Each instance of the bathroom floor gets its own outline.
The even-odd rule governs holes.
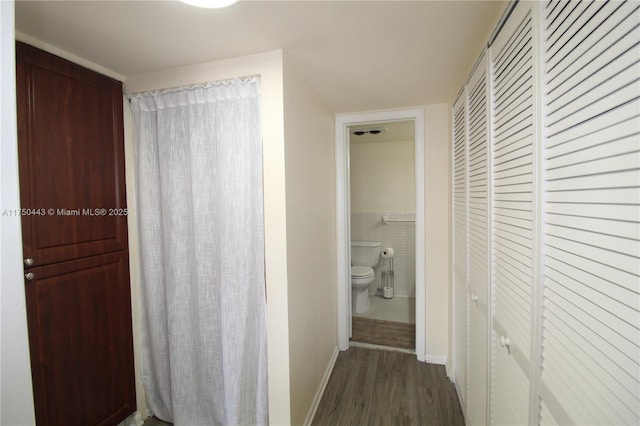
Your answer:
[[[415,350],[415,324],[358,317],[352,318],[352,336],[350,340],[353,342],[365,343],[404,349]]]
[[[397,296],[391,299],[386,299],[377,295],[370,295],[370,307],[367,312],[359,314],[353,312],[353,317],[358,317],[406,323],[415,324],[415,297],[401,297]]]
[[[415,298],[405,297],[396,297],[388,299],[373,294],[370,298],[370,307],[368,311],[359,314],[355,313],[352,316],[352,335],[350,341],[355,342],[379,345],[406,349],[415,350]]]

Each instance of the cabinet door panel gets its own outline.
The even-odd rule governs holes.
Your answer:
[[[133,352],[131,322],[128,255],[126,251],[34,268],[29,271],[36,277],[27,284],[28,319],[36,411],[39,425],[88,425],[115,424],[135,410],[134,374],[131,356]]]
[[[126,206],[122,120],[122,84],[118,82],[26,45],[17,43],[17,96],[21,193],[21,204],[25,212],[22,222],[25,257],[34,259],[35,266],[113,251],[127,249]]]

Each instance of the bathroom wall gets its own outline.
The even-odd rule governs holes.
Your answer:
[[[351,240],[362,240],[381,241],[384,247],[392,247],[396,253],[393,262],[395,281],[395,296],[415,297],[415,222],[397,222],[385,224],[382,219],[383,214],[388,213],[415,212],[415,204],[414,141],[373,142],[359,143],[352,135],[350,146],[350,190],[351,212]],[[370,293],[375,294],[380,282],[380,270],[390,269],[390,261],[382,259],[375,269],[375,282],[370,288]]]
[[[391,212],[414,211],[415,205],[414,140],[386,142],[372,142],[360,143],[352,136],[350,140],[350,199],[352,212]]]
[[[351,212],[351,240],[359,240],[382,241],[383,247],[392,247],[396,253],[393,262],[393,268],[395,277],[394,284],[394,296],[415,297],[415,222],[397,222],[386,224],[382,221],[382,212]],[[380,282],[381,271],[390,269],[390,259],[381,259],[379,264],[374,268],[375,280],[369,289],[370,294],[375,294]]]

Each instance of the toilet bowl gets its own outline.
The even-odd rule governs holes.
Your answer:
[[[374,282],[375,278],[373,267],[378,264],[381,250],[382,243],[373,241],[351,241],[351,256],[352,260],[351,273],[352,299],[352,313],[364,313],[370,308],[369,293],[369,287]]]
[[[353,312],[358,313],[366,312],[370,308],[369,289],[375,278],[373,269],[371,267],[361,266],[351,266],[351,273],[352,297],[352,304]]]

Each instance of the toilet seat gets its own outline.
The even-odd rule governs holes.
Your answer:
[[[355,279],[364,279],[372,277],[374,275],[374,271],[371,267],[361,266],[352,266],[351,269],[351,277]]]
[[[370,267],[357,265],[351,267],[352,312],[359,313],[365,312],[370,308],[369,292],[369,288],[375,280],[374,270]]]

